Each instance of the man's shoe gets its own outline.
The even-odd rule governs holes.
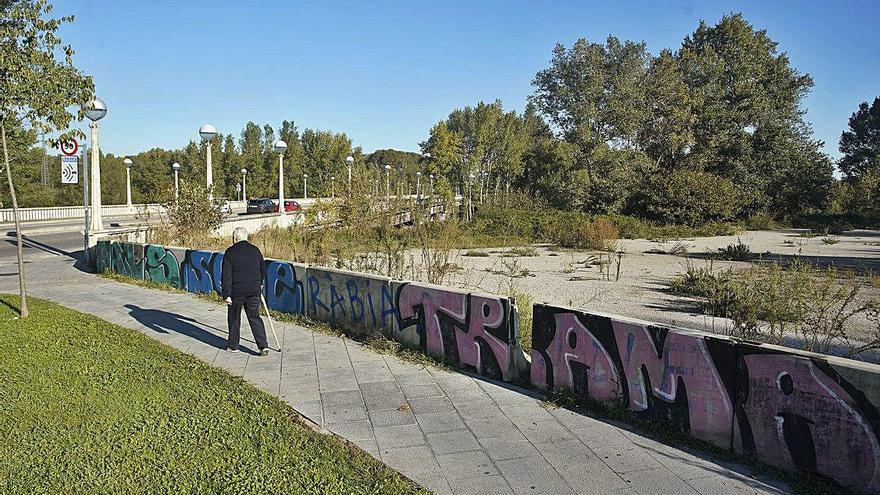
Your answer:
[[[268,348],[264,348],[259,351],[259,356],[264,357],[268,355],[269,353],[269,352]]]
[[[240,351],[238,349],[234,349],[230,347],[227,347],[226,350],[227,351],[231,353],[236,353]]]

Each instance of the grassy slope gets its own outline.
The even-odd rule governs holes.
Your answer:
[[[245,382],[138,333],[87,315],[36,299],[31,299],[32,315],[25,321],[14,320],[15,313],[6,305],[18,306],[17,297],[0,295],[0,330],[7,341],[0,349],[0,493],[420,493],[412,484],[368,455],[345,445],[335,437],[318,434],[299,423],[295,412],[281,401],[253,388]]]

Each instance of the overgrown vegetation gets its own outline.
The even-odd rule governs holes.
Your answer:
[[[4,407],[0,412],[5,431],[0,440],[5,462],[0,463],[0,485],[5,493],[95,493],[99,492],[140,493],[426,493],[367,454],[333,436],[316,433],[306,426],[288,405],[219,370],[134,331],[37,299],[31,299],[33,318],[17,321],[9,307],[18,304],[15,296],[0,296],[0,331],[16,335],[15,345],[0,348],[0,376],[4,377],[0,397]]]
[[[206,187],[185,180],[179,187],[179,198],[172,200],[165,204],[165,217],[167,221],[161,223],[154,228],[155,234],[158,238],[172,239],[176,245],[185,246],[191,246],[211,237],[212,233],[223,222],[222,202],[217,199],[210,199]]]
[[[846,356],[856,356],[867,351],[880,350],[880,301],[869,297],[864,293],[868,283],[856,274],[833,267],[820,267],[797,259],[786,266],[775,263],[757,265],[743,270],[715,269],[711,263],[705,266],[698,266],[688,263],[684,272],[677,275],[670,284],[671,292],[678,295],[699,297],[705,313],[730,319],[731,324],[725,330],[732,336],[776,344],[799,346],[805,350],[822,353],[841,353]],[[870,323],[868,331],[854,335],[852,322],[857,319],[867,319]]]
[[[754,258],[755,256],[748,245],[744,243],[738,238],[737,243],[729,245],[723,248],[719,248],[717,258],[728,261],[748,261]]]

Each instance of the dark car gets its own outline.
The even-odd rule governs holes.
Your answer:
[[[277,205],[273,201],[268,198],[256,198],[248,201],[246,210],[247,214],[251,214],[268,213],[277,212]]]

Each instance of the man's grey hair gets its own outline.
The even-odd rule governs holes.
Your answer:
[[[238,227],[233,230],[233,241],[235,242],[244,241],[248,239],[248,232],[246,228],[242,227]]]

